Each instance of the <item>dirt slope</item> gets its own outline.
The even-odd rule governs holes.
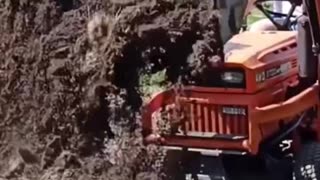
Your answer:
[[[95,0],[85,1],[75,0],[66,2],[61,0],[0,0],[0,170],[0,179],[28,179],[33,180],[70,179],[115,179],[124,180],[145,178],[150,179],[160,178],[159,171],[161,164],[162,151],[154,147],[143,147],[140,133],[140,112],[143,94],[137,90],[139,75],[166,69],[168,82],[176,83],[179,78],[186,80],[197,80],[205,69],[221,62],[223,58],[221,40],[220,41],[216,12],[212,11],[211,1],[136,0]],[[182,81],[186,83],[193,83],[190,81]]]

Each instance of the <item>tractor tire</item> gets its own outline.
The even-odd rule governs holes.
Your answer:
[[[294,179],[297,180],[320,180],[320,143],[314,142],[310,142],[312,143],[305,144],[302,149],[300,153],[296,155],[296,161],[294,165]]]

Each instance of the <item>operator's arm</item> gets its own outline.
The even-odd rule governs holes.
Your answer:
[[[222,39],[224,43],[230,39],[233,35],[238,33],[240,29],[243,22],[244,17],[253,7],[254,1],[256,0],[218,0],[217,3],[217,7],[220,13],[220,19],[221,33]]]

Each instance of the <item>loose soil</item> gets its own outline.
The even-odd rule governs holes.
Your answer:
[[[144,146],[142,142],[140,115],[144,95],[139,88],[139,77],[144,74],[152,74],[166,69],[166,82],[171,85],[181,82],[185,84],[197,83],[201,81],[205,71],[221,63],[223,58],[217,13],[213,9],[212,1],[176,0],[74,0],[70,1],[56,0],[0,0],[0,171],[0,179],[51,180],[66,180],[115,179],[120,180],[141,179],[159,179],[164,176],[161,173],[161,162],[165,152],[154,146]]]

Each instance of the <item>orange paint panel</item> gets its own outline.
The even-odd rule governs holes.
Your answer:
[[[217,113],[218,112],[214,110],[217,108],[211,106],[210,108],[211,120],[210,118],[211,122],[212,131],[214,132],[218,132],[216,124],[218,118]]]
[[[202,117],[201,108],[201,104],[197,104],[196,107],[197,105],[197,120],[196,120],[197,122],[197,126],[196,130],[200,132],[204,131],[203,130],[202,125],[203,120]]]
[[[193,106],[196,106],[192,103],[190,104],[191,108],[190,110],[191,116],[191,129],[189,130],[194,131],[195,131],[195,125],[196,127],[195,122],[195,116],[194,118],[195,114],[195,107]]]
[[[231,116],[229,115],[224,115],[223,117],[225,118],[223,118],[225,123],[223,124],[225,124],[226,134],[229,134],[227,135],[231,134],[231,128],[232,120],[233,120]]]
[[[222,113],[222,109],[220,106],[218,109],[217,107],[218,116],[218,120],[217,118],[218,122],[218,125],[219,129],[218,133],[220,134],[224,134],[225,132],[225,127],[224,129],[225,126],[224,125]]]
[[[204,106],[204,113],[203,111],[204,114],[203,119],[204,117],[204,122],[205,132],[210,132],[209,127],[209,121],[212,119],[209,119],[209,117],[208,112],[209,114],[208,110],[208,106]]]
[[[187,112],[187,121],[185,123],[185,130],[188,131],[189,131],[191,127],[190,126],[192,120],[191,113],[191,105],[187,104],[186,105],[187,109],[186,114]]]

